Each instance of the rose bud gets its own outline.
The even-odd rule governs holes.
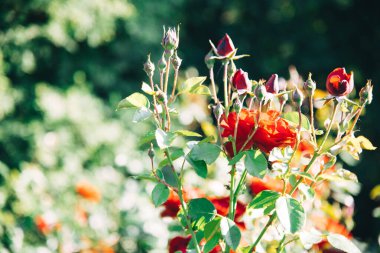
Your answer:
[[[182,59],[178,57],[177,52],[175,52],[171,59],[172,64],[175,70],[178,70],[182,62]]]
[[[144,70],[148,76],[148,77],[152,77],[154,73],[155,67],[155,66],[151,60],[150,59],[150,53],[147,57],[147,61],[144,64]]]
[[[366,84],[366,86],[361,89],[359,94],[360,98],[361,105],[362,103],[363,105],[366,101],[369,104],[371,104],[373,97],[373,92],[372,94],[373,89],[373,85],[371,84],[371,80],[368,80]]]
[[[220,56],[228,57],[229,56],[235,51],[235,48],[233,43],[231,39],[228,35],[229,34],[225,34],[225,35],[219,42],[217,46],[217,54]]]
[[[273,74],[266,83],[265,85],[267,92],[274,94],[277,94],[279,91],[279,87],[278,76],[277,74]]]
[[[214,56],[213,52],[211,49],[207,55],[206,55],[204,60],[207,67],[209,69],[213,68],[215,61],[216,60],[212,58],[210,58]]]
[[[236,71],[232,79],[232,82],[233,86],[237,91],[239,95],[243,94],[247,92],[250,92],[252,88],[252,83],[249,78],[248,75],[248,73],[243,71],[244,70],[240,69]]]
[[[219,101],[213,108],[213,112],[216,119],[219,121],[224,112],[224,108],[222,104]]]
[[[235,102],[234,103],[233,107],[235,111],[235,112],[240,113],[241,110],[243,106],[239,98],[236,98]]]
[[[265,99],[266,95],[267,97],[267,92],[265,86],[261,84],[258,84],[254,92],[256,97],[260,103],[261,102]]]
[[[165,27],[164,29],[164,33],[161,44],[166,51],[171,51],[177,49],[179,42],[179,40],[177,32],[175,28],[169,28],[165,33]]]
[[[300,107],[302,104],[304,97],[303,93],[297,88],[296,88],[293,93],[293,97],[292,98],[295,103]]]
[[[315,93],[314,92],[316,88],[316,84],[311,78],[312,74],[310,72],[308,78],[306,81],[305,81],[303,86],[305,91],[309,94],[311,95]]]
[[[336,68],[328,75],[326,83],[326,87],[329,93],[333,96],[345,96],[352,92],[354,86],[353,73],[349,74],[346,73],[345,68]]]

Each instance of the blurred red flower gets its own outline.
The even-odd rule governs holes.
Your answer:
[[[349,74],[347,74],[345,68],[336,68],[328,75],[326,83],[326,87],[329,93],[334,96],[345,96],[352,92],[354,86],[353,73]]]
[[[185,237],[181,236],[177,236],[173,238],[169,241],[169,253],[174,253],[178,252],[185,253],[187,252],[186,249],[191,239],[191,235]],[[222,253],[222,250],[220,246],[218,244],[215,248],[210,251],[210,253]],[[235,252],[231,250],[230,253],[234,253]]]
[[[227,216],[229,211],[229,197],[208,197],[208,199],[212,202],[216,209],[218,214],[223,216]],[[245,212],[246,208],[246,207],[242,202],[238,201],[237,202],[236,207],[235,218],[235,222],[240,228],[245,229],[245,225],[243,221],[241,221],[241,219]]]
[[[281,179],[277,179],[269,177],[270,176],[266,176],[262,179],[261,179],[257,177],[253,177],[251,181],[250,182],[249,186],[253,195],[256,195],[265,190],[269,190],[279,192],[281,192],[283,188],[283,182]]]
[[[99,190],[93,185],[88,182],[84,181],[80,181],[82,182],[78,182],[76,186],[76,190],[77,194],[84,198],[88,200],[96,203],[100,202],[101,198],[101,194]]]
[[[247,144],[243,147],[248,137],[255,127],[255,122],[259,113],[253,110],[243,109],[240,113],[237,131],[236,144],[237,152],[250,149],[253,147],[259,148],[262,152],[269,153],[274,147],[284,147],[289,146],[294,147],[296,142],[296,133],[285,120],[279,117],[280,113],[276,111],[272,110],[260,113],[260,119],[258,129],[251,139],[248,140]],[[228,115],[228,119],[223,114],[220,126],[223,127],[222,137],[234,136],[234,131],[237,119],[236,112],[233,112]],[[227,142],[225,146],[226,151],[229,156],[233,157],[232,142]]]

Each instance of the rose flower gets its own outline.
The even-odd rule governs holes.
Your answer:
[[[248,73],[243,71],[244,70],[240,69],[236,71],[232,79],[232,83],[234,88],[236,89],[239,95],[243,94],[252,90],[252,84],[248,76]]]
[[[217,49],[217,54],[220,56],[227,57],[231,55],[235,50],[234,44],[233,43],[231,39],[228,34],[225,34],[225,35],[219,42],[216,49]]]
[[[283,119],[279,117],[279,112],[272,110],[260,113],[260,118],[258,128],[252,138],[247,141],[248,137],[254,129],[258,111],[243,109],[240,113],[237,130],[236,143],[236,149],[237,153],[241,151],[250,149],[254,147],[259,148],[262,152],[269,153],[274,147],[284,147],[289,146],[294,147],[296,142],[296,133],[294,129],[290,128],[289,124]],[[237,119],[236,112],[231,112],[227,118],[223,114],[220,126],[223,127],[222,137],[227,137],[231,136],[234,137],[234,131]],[[233,157],[232,143],[228,142],[225,147],[227,154],[231,157]],[[243,145],[247,142],[247,145]]]
[[[327,78],[326,85],[327,90],[331,95],[336,96],[345,96],[352,92],[354,86],[353,73],[349,74],[347,74],[345,68],[336,68],[329,74]]]

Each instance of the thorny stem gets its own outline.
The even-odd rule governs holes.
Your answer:
[[[165,126],[165,130],[168,131],[170,131],[171,123],[170,114],[169,112],[167,103],[164,103],[165,112],[167,116],[167,126]]]
[[[228,117],[229,109],[229,104],[228,87],[228,66],[229,62],[227,60],[224,65],[224,75],[223,79],[224,85],[224,99],[226,112],[226,116]]]
[[[158,123],[159,127],[162,127],[160,117],[160,115],[158,111],[157,104],[156,96],[157,95],[153,94],[153,103],[155,112],[155,116]],[[149,77],[151,88],[154,92],[154,87],[153,76],[151,76]]]
[[[178,185],[178,194],[181,204],[182,209],[185,217],[186,222],[196,248],[196,252],[198,253],[202,253],[200,249],[199,244],[197,240],[196,235],[192,227],[185,201],[184,201],[183,197],[182,184],[181,180],[178,176],[176,172],[171,158],[170,153],[168,148],[166,148],[165,153],[167,157],[171,167],[176,180]]]
[[[164,72],[162,71],[160,71],[160,88],[163,92],[164,89],[163,85],[164,86],[163,80]]]
[[[276,216],[274,213],[270,218],[265,226],[254,243],[253,244],[249,249],[248,252],[252,253],[253,252],[256,250],[256,247],[262,238],[269,227],[273,222],[275,220]]]
[[[170,69],[170,65],[171,63],[170,59],[171,55],[170,57],[169,55],[166,68],[165,78],[164,89],[164,93],[167,94],[168,82]]]
[[[313,94],[309,96],[309,100],[310,116],[310,121],[312,122],[310,122],[313,138],[313,140],[315,144],[317,143],[315,130],[314,121],[314,111],[313,98]]]
[[[173,86],[172,92],[170,100],[173,101],[174,99],[176,88],[178,76],[178,71],[179,73],[178,69],[175,69],[174,77]]]
[[[211,81],[211,82],[213,97],[215,104],[219,103],[218,102],[218,99],[216,91],[216,87],[214,77],[214,71],[212,66],[209,71],[209,77]]]
[[[325,143],[330,133],[334,120],[335,116],[337,112],[338,107],[338,103],[336,102],[334,102],[334,106],[333,113],[331,119],[331,120],[327,129],[325,135],[321,144],[319,147],[317,152],[319,153],[322,150]]]

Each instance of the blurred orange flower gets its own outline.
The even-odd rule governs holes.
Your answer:
[[[82,197],[88,200],[96,203],[100,202],[101,198],[101,194],[99,190],[93,185],[88,182],[84,181],[80,181],[82,182],[78,182],[76,186],[76,192]]]

